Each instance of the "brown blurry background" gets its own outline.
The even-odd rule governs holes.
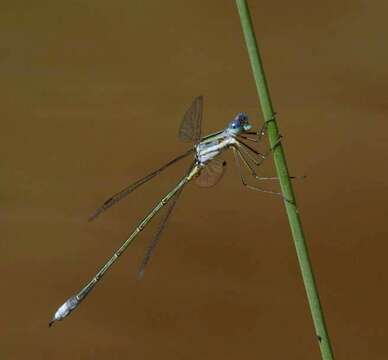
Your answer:
[[[86,221],[89,214],[111,194],[183,152],[188,146],[180,142],[176,134],[183,113],[195,95],[205,95],[204,134],[220,129],[239,111],[247,112],[256,126],[262,119],[234,1],[93,1],[3,1],[0,12],[1,216],[1,253],[0,270],[2,277],[0,359],[321,359],[283,205],[279,198],[246,190],[241,185],[230,155],[228,174],[216,188],[202,189],[192,184],[185,190],[142,281],[136,280],[138,265],[158,221],[152,223],[83,304],[68,318],[49,329],[47,325],[57,307],[84,284],[130,233],[137,222],[188,167],[188,161],[175,166],[92,223]],[[291,172],[308,178],[294,183],[329,330],[337,359],[387,359],[387,243],[386,216],[387,191],[388,71],[386,1],[322,1],[249,1]],[[265,175],[274,174],[271,160],[264,168]]]

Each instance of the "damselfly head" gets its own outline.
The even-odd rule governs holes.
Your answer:
[[[245,132],[249,131],[252,127],[249,123],[247,114],[241,112],[237,114],[235,118],[229,123],[228,128],[229,132],[230,132],[236,135]]]

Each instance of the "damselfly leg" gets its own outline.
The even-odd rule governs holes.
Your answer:
[[[253,148],[244,142],[238,139],[236,139],[240,146],[244,148],[247,153],[251,153],[255,154],[257,157],[256,159],[253,155],[252,157],[249,155],[254,163],[258,166],[267,158],[280,143],[281,142],[281,138],[280,136],[273,146],[269,147],[264,153],[262,153]]]
[[[257,180],[278,180],[278,177],[266,177],[258,175],[256,170],[254,168],[249,162],[249,159],[251,160],[254,160],[250,157],[252,156],[242,148],[237,148],[236,150],[238,153],[243,162],[250,171],[251,175]],[[248,160],[247,157],[249,158]]]
[[[241,154],[237,148],[233,147],[232,148],[234,154],[235,160],[240,178],[243,185],[249,189],[257,191],[276,195],[281,197],[285,200],[286,200],[282,194],[282,193],[269,190],[260,188],[249,184],[246,181],[243,175],[241,164],[239,157],[240,155],[244,162],[244,160],[245,160],[241,155]],[[247,164],[247,163],[243,162],[245,163],[249,170],[250,169]]]

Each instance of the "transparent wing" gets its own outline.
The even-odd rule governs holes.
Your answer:
[[[226,161],[221,161],[216,159],[211,161],[203,167],[199,175],[195,181],[198,186],[203,187],[210,187],[216,185],[220,181],[224,174],[226,169]]]
[[[117,193],[107,200],[89,217],[89,221],[93,220],[103,212],[107,210],[115,204],[121,200],[136,189],[150,180],[159,174],[168,167],[178,161],[189,155],[193,150],[193,149],[188,150],[188,151],[172,160],[158,169],[148,175],[125,188]]]
[[[140,265],[138,277],[141,278],[144,276],[144,272],[147,265],[151,257],[152,256],[159,241],[162,233],[172,212],[181,193],[184,187],[182,187],[170,201],[170,203],[159,225],[156,233],[149,243],[144,257]]]
[[[197,143],[201,140],[201,127],[203,108],[203,96],[197,96],[194,100],[190,107],[186,112],[181,123],[179,131],[179,136],[183,141]]]

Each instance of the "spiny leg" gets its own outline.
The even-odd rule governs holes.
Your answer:
[[[261,142],[257,139],[251,138],[243,135],[239,135],[238,134],[239,138],[250,141],[257,143]]]
[[[263,177],[258,175],[256,171],[253,167],[245,157],[244,154],[248,155],[250,153],[246,153],[242,151],[244,150],[242,149],[237,148],[235,149],[242,160],[247,167],[250,171],[251,175],[257,180],[278,180],[278,177]]]
[[[255,164],[257,166],[261,165],[263,161],[267,158],[269,154],[273,152],[274,149],[280,144],[281,140],[281,136],[280,135],[278,139],[273,146],[268,149],[265,153],[261,153],[259,152],[255,149],[243,142],[237,139],[236,139],[239,145],[243,148],[244,148],[244,152]],[[249,151],[260,157],[260,160],[256,158],[249,153]]]
[[[250,151],[262,159],[265,159],[265,155],[261,153],[247,144],[240,140],[236,139],[237,143],[244,147],[245,149]]]
[[[262,158],[259,160],[252,155],[246,148],[239,143],[238,142],[238,146],[241,153],[242,151],[250,160],[251,161],[258,167],[259,166],[263,163],[266,158]]]
[[[282,194],[282,193],[264,189],[254,186],[247,184],[243,176],[240,162],[238,156],[238,151],[237,149],[233,147],[233,151],[235,158],[236,163],[242,184],[249,189],[262,192],[276,195],[281,197],[285,200],[288,201]]]
[[[247,167],[251,170],[252,175],[257,179],[259,180],[263,180],[278,179],[278,177],[262,177],[258,176],[252,165],[247,161],[246,157],[248,157],[256,166],[260,166],[263,162],[265,159],[260,160],[262,161],[257,161],[250,153],[241,146],[237,149],[239,153]],[[298,177],[293,176],[288,177],[291,179],[295,179]],[[299,178],[305,178],[305,176],[303,176]]]

